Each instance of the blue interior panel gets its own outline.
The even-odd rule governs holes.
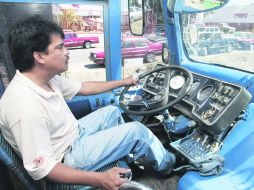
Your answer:
[[[87,97],[81,96],[75,96],[71,101],[67,101],[67,103],[70,109],[76,118],[79,119],[92,112],[91,111],[91,110],[89,102]]]
[[[250,145],[254,144],[254,129],[253,125],[254,115],[254,104],[250,104],[245,115],[234,127],[225,139],[221,150],[221,154],[225,157],[225,161],[224,170],[222,174],[218,176],[204,177],[200,176],[198,172],[187,172],[180,180],[178,186],[178,190],[204,190],[202,189],[211,190],[217,189],[232,190],[240,190],[254,189],[254,150]]]

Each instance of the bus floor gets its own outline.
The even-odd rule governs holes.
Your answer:
[[[133,174],[133,176],[132,180],[135,181],[136,181],[148,186],[154,190],[176,190],[177,188],[178,181],[182,174],[180,173],[176,173],[172,172],[172,173],[166,176],[158,173],[153,170],[150,168],[149,167],[144,169],[139,168],[137,165],[131,164],[129,165],[132,170]]]

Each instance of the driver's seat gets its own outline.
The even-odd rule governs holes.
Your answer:
[[[86,190],[89,189],[96,189],[98,190],[100,188],[96,188],[79,185],[71,184],[65,184],[55,183],[50,181],[46,179],[41,179],[43,180],[36,181],[32,179],[24,168],[23,165],[22,161],[19,157],[13,150],[12,148],[4,138],[1,131],[0,132],[0,162],[3,162],[4,164],[7,168],[10,175],[12,179],[14,188],[16,189],[39,190],[37,189],[50,190],[68,190],[81,189],[85,188]],[[123,186],[118,189],[120,190],[152,190],[151,188],[138,182],[133,181],[129,181],[129,182],[124,184]],[[125,161],[121,160],[118,161],[110,164],[109,164],[98,170],[96,171],[101,172],[102,172],[114,167],[128,167]]]
[[[65,189],[63,190],[80,189],[85,186],[81,186],[83,185],[63,184],[55,183],[44,179],[37,181],[33,180],[29,175],[25,169],[24,169],[22,161],[19,157],[13,150],[12,148],[4,138],[2,134],[2,132],[0,132],[0,161],[4,163],[4,164],[10,172],[11,177],[14,182],[13,186],[17,189],[24,189],[33,190],[44,189],[51,190],[55,189],[60,190]],[[113,163],[106,166],[98,170],[100,171],[104,171],[107,169],[114,167],[123,167],[123,165],[127,166],[125,162],[121,161],[120,161]]]

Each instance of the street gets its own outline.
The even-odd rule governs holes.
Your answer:
[[[105,66],[96,64],[93,62],[89,60],[90,52],[96,52],[94,51],[104,50],[104,41],[103,34],[79,34],[80,36],[85,35],[98,35],[99,37],[100,43],[98,44],[93,45],[93,47],[89,49],[86,49],[82,47],[78,48],[70,48],[69,51],[70,52],[69,69],[64,74],[66,77],[74,79],[80,81],[105,81],[106,79],[106,75]],[[123,72],[124,77],[128,76],[134,73],[137,69],[141,71],[149,70],[153,67],[154,63],[145,63],[141,69],[139,65],[134,65],[130,67],[124,67]],[[161,56],[156,56],[156,60],[161,60]]]
[[[105,68],[104,65],[98,65],[89,60],[90,51],[94,51],[100,49],[98,48],[85,49],[83,48],[77,48],[75,49],[69,49],[70,53],[69,68],[68,70],[65,74],[67,77],[81,81],[92,81],[90,80],[96,81],[105,80],[106,78]]]
[[[69,68],[64,74],[66,77],[74,79],[80,81],[104,81],[106,80],[106,76],[105,69],[104,65],[98,65],[89,60],[89,56],[91,51],[96,51],[105,49],[104,48],[104,43],[103,34],[95,34],[99,36],[100,43],[92,45],[93,47],[89,49],[86,49],[82,47],[78,48],[70,48],[69,51],[70,53]],[[83,34],[86,35],[90,35],[88,34]],[[89,34],[92,35],[96,35],[94,34]]]

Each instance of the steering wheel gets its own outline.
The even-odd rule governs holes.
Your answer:
[[[193,77],[190,71],[184,68],[179,66],[175,66],[171,65],[172,66],[161,66],[156,68],[152,70],[141,74],[138,78],[140,80],[144,78],[146,79],[142,86],[142,95],[137,98],[133,101],[130,94],[127,92],[131,86],[131,85],[126,86],[120,94],[119,103],[122,110],[129,114],[140,115],[150,115],[154,114],[159,113],[173,106],[183,99],[183,97],[186,96],[190,89],[193,82]],[[174,96],[173,100],[169,98],[169,94],[173,92]]]

